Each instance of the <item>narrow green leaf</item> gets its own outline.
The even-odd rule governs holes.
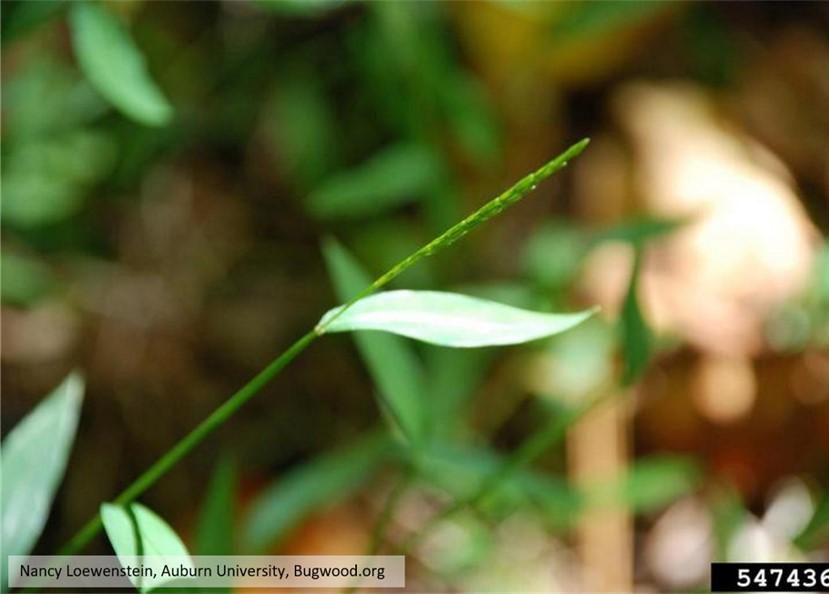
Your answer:
[[[176,564],[181,564],[193,569],[193,563],[184,544],[175,532],[163,519],[143,505],[135,503],[127,507],[106,503],[101,505],[100,514],[107,536],[121,564],[135,566],[137,556],[147,556],[153,559],[145,559],[146,567],[151,567],[155,570],[156,578],[130,578],[134,585],[142,592],[148,592],[172,580],[169,576],[161,576],[161,569],[170,562],[165,560],[174,556]]]
[[[620,329],[623,358],[623,385],[630,385],[638,379],[648,365],[652,350],[652,335],[640,307],[638,292],[642,253],[640,248],[636,248],[634,258],[634,262],[627,292],[622,309],[620,321]]]
[[[289,472],[261,494],[252,504],[243,525],[242,538],[244,548],[260,552],[270,545],[276,545],[295,527],[312,512],[324,506],[333,504],[347,497],[365,483],[393,451],[393,446],[386,434],[373,433],[342,449],[322,456],[302,465]]]
[[[89,2],[75,2],[70,13],[70,22],[74,49],[80,68],[95,89],[125,115],[143,124],[157,126],[168,123],[173,115],[172,107],[148,74],[144,58],[125,29],[114,16],[97,3]]]
[[[320,218],[327,219],[360,218],[382,213],[418,199],[431,188],[434,181],[440,174],[440,165],[429,148],[416,144],[403,144],[388,148],[358,167],[333,175],[322,183],[308,198],[308,207],[311,213]]]
[[[195,542],[195,549],[198,555],[230,555],[234,552],[233,535],[233,526],[237,479],[237,470],[235,460],[230,456],[223,456],[216,465],[213,475],[210,481],[199,518]]]
[[[1,508],[0,519],[4,560],[1,572],[5,575],[5,557],[11,555],[27,555],[35,544],[47,520],[53,497],[64,474],[79,418],[83,391],[83,381],[78,373],[72,373],[8,434],[2,445],[0,499]]]
[[[592,243],[607,241],[623,241],[639,247],[648,241],[668,235],[691,223],[693,219],[689,217],[683,218],[664,218],[648,216],[641,216],[624,221],[617,225],[595,232],[591,239]]]
[[[647,513],[655,511],[668,505],[680,497],[689,493],[698,485],[701,474],[699,467],[691,458],[673,455],[655,455],[637,459],[629,469],[617,478],[598,482],[583,489],[586,502],[591,506],[621,505],[626,507],[634,513]]]
[[[423,403],[424,391],[421,365],[415,354],[403,339],[390,335],[356,333],[353,338],[379,392],[382,407],[406,437],[416,442],[422,437],[426,428],[425,409]],[[345,302],[370,283],[370,279],[354,258],[337,241],[329,240],[323,245],[323,251],[338,297]]]
[[[341,145],[345,139],[339,131],[331,97],[313,66],[292,65],[288,72],[280,76],[273,96],[267,101],[265,116],[263,120],[263,134],[277,156],[280,167],[290,179],[295,182],[303,195],[319,181],[331,173],[338,163]]]
[[[479,165],[493,164],[502,152],[502,138],[493,109],[488,102],[484,90],[476,78],[458,68],[456,63],[450,59],[446,61],[446,68],[441,71],[441,76],[437,77],[439,95],[448,126],[467,154],[475,158]]]
[[[686,457],[665,455],[656,455],[637,460],[619,485],[618,495],[620,499],[636,512],[648,512],[667,505],[679,497],[688,493],[698,484],[700,473],[698,466],[690,459]]]
[[[581,323],[594,314],[595,309],[569,314],[557,314],[534,312],[458,294],[432,291],[414,291],[400,290],[380,293],[363,298],[342,313],[342,307],[332,309],[323,316],[318,327],[323,328],[325,332],[344,332],[358,330],[376,330],[389,332],[435,344],[453,347],[477,347],[523,343],[563,332]]]
[[[519,468],[505,477],[494,490],[489,491],[484,505],[487,510],[497,513],[507,514],[518,507],[534,504],[552,526],[561,527],[572,521],[581,509],[583,501],[580,494],[559,478],[540,474],[531,469]],[[457,448],[439,445],[429,450],[429,455],[418,457],[418,468],[426,480],[449,493],[458,501],[476,497],[494,474],[499,472],[505,465],[506,459],[490,451],[472,448]]]

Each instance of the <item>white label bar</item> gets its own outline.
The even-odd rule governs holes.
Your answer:
[[[349,556],[320,555],[316,556],[187,556],[183,557],[127,556],[10,556],[8,562],[10,587],[57,588],[106,588],[141,587],[251,588],[405,588],[405,557],[401,555]]]

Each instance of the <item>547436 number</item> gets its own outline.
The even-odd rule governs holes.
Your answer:
[[[829,563],[713,563],[711,567],[711,592],[786,592],[801,591],[806,592],[829,591]]]

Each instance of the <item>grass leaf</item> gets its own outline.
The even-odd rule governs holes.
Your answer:
[[[144,58],[125,29],[114,16],[96,2],[77,2],[71,7],[70,18],[73,45],[80,68],[94,88],[114,106],[127,116],[143,124],[157,126],[168,123],[173,115],[172,107],[148,74]]]
[[[688,457],[665,455],[655,455],[638,459],[630,469],[620,486],[619,498],[637,512],[648,512],[659,508],[670,503],[679,497],[686,494],[698,484],[700,473],[699,467]]]
[[[639,282],[642,254],[638,247],[635,251],[634,261],[628,288],[623,305],[620,320],[620,331],[622,344],[623,362],[623,384],[627,386],[635,382],[644,371],[650,359],[652,350],[652,335],[642,312],[638,296]]]
[[[609,241],[624,241],[636,246],[642,246],[645,242],[663,237],[672,233],[693,222],[693,218],[689,217],[681,218],[665,218],[648,216],[635,217],[594,233],[590,239],[594,243]]]
[[[323,316],[319,325],[327,332],[344,332],[358,330],[376,330],[389,332],[434,344],[452,347],[479,347],[522,343],[564,332],[591,317],[596,310],[590,310],[569,314],[555,314],[530,311],[459,294],[431,291],[415,291],[399,290],[375,294],[360,300],[342,313],[339,308],[332,309]]]
[[[391,335],[356,333],[354,337],[357,347],[379,392],[382,406],[405,436],[415,442],[422,437],[426,429],[425,408],[423,403],[424,391],[421,365],[414,352],[404,340]],[[337,242],[330,240],[324,244],[323,251],[338,297],[345,302],[370,283],[370,278],[355,259]]]
[[[382,213],[418,199],[431,188],[434,182],[440,175],[440,165],[431,150],[420,144],[400,144],[386,149],[361,165],[334,175],[325,180],[308,198],[308,207],[311,213],[320,218],[327,219],[362,218]]]
[[[305,194],[336,167],[344,137],[339,131],[331,95],[312,66],[299,67],[295,66],[280,77],[278,86],[266,102],[263,123],[263,134],[267,142],[278,157],[280,168],[301,190]]]
[[[165,558],[175,557],[175,562],[193,569],[193,563],[184,544],[172,528],[159,516],[141,504],[134,503],[127,507],[106,503],[101,506],[100,514],[107,536],[121,563],[125,566],[136,566],[136,556],[148,556],[154,559],[145,559],[146,567],[153,567],[158,578],[129,578],[140,592],[147,592],[173,579],[167,576],[161,577],[161,570],[168,563]]]
[[[53,497],[64,474],[79,419],[83,392],[83,381],[78,373],[71,374],[10,431],[3,442],[0,469],[2,480],[0,487],[2,539],[4,561],[2,571],[5,576],[5,557],[11,555],[26,555],[31,551],[42,531],[47,520]]]
[[[271,545],[277,545],[295,527],[313,511],[346,498],[363,484],[393,450],[386,434],[373,433],[342,449],[319,457],[290,471],[255,499],[243,524],[243,545],[246,549],[261,551]]]
[[[237,478],[237,468],[234,459],[230,456],[222,456],[217,463],[210,481],[199,518],[196,534],[195,550],[200,555],[229,555],[233,553],[233,525]]]

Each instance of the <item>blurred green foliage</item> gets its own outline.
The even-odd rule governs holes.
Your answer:
[[[4,303],[20,306],[31,304],[46,296],[55,289],[56,281],[48,267],[36,259],[4,250],[0,256],[0,272],[3,276],[2,291],[2,299]]]
[[[624,347],[624,365],[622,381],[625,385],[630,385],[642,374],[649,361],[651,354],[651,333],[645,320],[639,300],[639,282],[642,257],[642,248],[635,247],[634,260],[627,291],[623,302],[620,323],[621,340]]]
[[[206,491],[199,516],[193,552],[198,555],[231,555],[235,549],[235,536],[234,525],[239,479],[237,462],[231,455],[225,454],[218,461],[215,467]]]
[[[382,463],[395,454],[396,449],[385,432],[373,432],[336,451],[331,452],[296,469],[259,495],[252,505],[243,523],[241,540],[243,549],[250,551],[263,551],[285,539],[298,523],[319,508],[342,500],[363,486],[374,474]]]
[[[150,125],[163,125],[169,123],[173,109],[147,74],[143,56],[114,16],[97,4],[89,2],[79,2],[72,7],[70,18],[72,38],[79,66],[95,89],[123,113],[139,122]]]
[[[74,372],[40,402],[15,428],[4,437],[0,465],[3,480],[0,484],[0,525],[2,529],[3,547],[2,555],[3,567],[0,573],[0,588],[7,589],[7,558],[14,555],[25,556],[32,551],[47,521],[54,496],[61,482],[74,440],[83,398],[84,385],[81,376]]]
[[[312,214],[323,219],[350,218],[362,218],[387,213],[426,193],[439,176],[439,163],[427,148],[415,145],[392,146],[373,157],[360,167],[353,167],[342,173],[333,175],[322,181],[308,197],[308,208]]]

